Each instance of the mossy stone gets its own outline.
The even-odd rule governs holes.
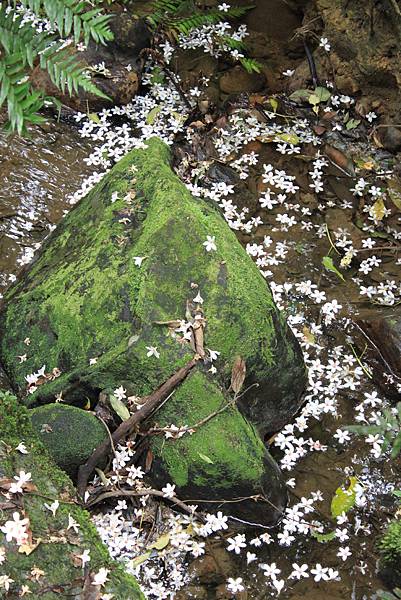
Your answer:
[[[388,525],[384,533],[378,543],[378,548],[380,556],[379,568],[380,574],[389,587],[401,587],[401,519],[393,519]]]
[[[122,385],[139,397],[150,394],[194,356],[190,345],[180,342],[163,322],[185,318],[188,307],[194,309],[193,299],[200,290],[206,322],[205,346],[219,352],[215,375],[210,374],[210,364],[201,364],[155,415],[158,423],[192,425],[226,403],[232,368],[238,354],[245,360],[247,371],[244,387],[252,386],[235,406],[182,440],[152,441],[156,456],[150,476],[156,481],[172,480],[183,498],[226,499],[255,495],[255,489],[263,492],[272,503],[240,502],[224,505],[239,518],[250,515],[260,522],[271,524],[279,516],[287,496],[277,467],[267,454],[259,436],[282,427],[299,409],[306,376],[300,347],[275,305],[269,287],[216,208],[192,196],[170,167],[170,150],[161,140],[149,139],[146,150],[134,150],[117,163],[103,180],[62,220],[18,282],[8,290],[0,317],[0,357],[12,382],[28,406],[54,401],[54,395],[61,391],[67,403],[76,403],[83,397],[96,400],[100,390],[112,390]],[[62,372],[59,378],[42,383],[33,394],[27,393],[25,376],[44,365],[47,373],[57,367]],[[209,235],[215,238],[217,250],[208,252],[204,245]],[[147,354],[150,346],[158,347],[159,358]],[[27,361],[21,365],[14,357],[27,353]],[[31,341],[28,353],[23,340],[28,336]],[[118,201],[112,202],[113,192],[118,192]],[[140,267],[135,257],[144,258]],[[212,464],[200,456],[209,456]],[[97,356],[96,365],[89,360]]]
[[[108,435],[104,425],[91,413],[75,407],[59,403],[45,405],[32,409],[29,412],[34,430],[47,448],[56,464],[71,476],[75,476],[80,465],[84,464],[97,446],[101,444]]]
[[[0,512],[0,527],[11,518],[15,510],[29,520],[29,527],[32,533],[32,544],[41,543],[28,555],[19,552],[15,542],[6,542],[4,534],[0,532],[0,545],[6,548],[6,558],[0,569],[0,574],[7,574],[13,581],[6,598],[20,598],[22,585],[28,585],[31,593],[30,597],[45,600],[59,600],[67,597],[76,600],[83,597],[84,577],[82,567],[76,557],[86,549],[90,551],[90,561],[87,572],[95,573],[102,567],[109,569],[109,580],[101,592],[112,594],[114,600],[145,600],[135,578],[127,574],[121,565],[111,559],[106,548],[101,541],[87,511],[83,510],[78,504],[73,486],[67,475],[55,465],[46,448],[32,427],[29,411],[11,394],[0,390],[0,426],[2,443],[0,447],[0,478],[11,478],[22,470],[31,473],[31,480],[37,491],[23,494],[23,510],[8,502],[0,491],[0,498],[3,508]],[[54,516],[45,506],[46,502],[49,506],[55,498],[59,500],[60,505]],[[69,515],[79,524],[78,530],[68,529]],[[42,576],[36,579],[30,575],[35,566],[44,572]],[[28,454],[21,453],[15,449],[22,440],[25,444]]]

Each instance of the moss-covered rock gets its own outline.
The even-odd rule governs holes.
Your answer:
[[[0,589],[0,597],[19,598],[22,585],[27,585],[32,594],[30,598],[40,598],[44,600],[57,600],[66,597],[76,600],[81,599],[86,577],[89,586],[90,576],[102,567],[109,570],[109,581],[103,589],[117,600],[139,600],[144,598],[135,579],[124,572],[123,567],[111,560],[95,529],[90,520],[89,514],[77,505],[74,490],[70,480],[53,462],[45,447],[33,430],[28,410],[17,402],[16,398],[9,393],[0,391],[0,429],[1,433],[0,456],[0,479],[12,478],[22,470],[31,473],[32,483],[36,488],[24,492],[20,501],[14,496],[16,503],[12,504],[0,493],[2,508],[0,515],[0,526],[13,518],[13,513],[18,512],[22,518],[28,518],[32,536],[30,540],[31,552],[27,554],[19,552],[15,541],[6,541],[4,534],[0,531],[0,546],[5,548],[6,554],[5,562],[0,565],[0,572],[14,580],[7,595],[3,595],[4,589]],[[84,572],[78,557],[86,549],[90,550],[91,559]],[[54,516],[44,504],[50,505],[56,499],[61,503]],[[68,529],[70,515],[79,526],[75,533],[74,528]],[[28,452],[24,454],[15,449],[23,441]],[[34,567],[43,571],[43,575],[30,573]]]
[[[120,161],[59,225],[20,280],[8,291],[0,317],[0,356],[13,383],[29,406],[54,400],[54,395],[61,391],[68,402],[77,403],[83,396],[95,400],[100,390],[124,386],[138,396],[148,395],[194,355],[190,345],[179,341],[163,322],[185,318],[187,307],[199,291],[204,301],[202,305],[207,323],[205,334],[206,346],[219,352],[216,376],[209,372],[210,363],[196,368],[203,374],[190,377],[181,388],[157,413],[158,422],[192,425],[200,414],[205,417],[226,401],[223,390],[228,388],[235,357],[240,354],[248,366],[245,386],[257,383],[238,403],[250,426],[234,408],[178,444],[187,460],[177,469],[176,440],[165,440],[157,449],[164,470],[180,489],[185,488],[184,479],[200,482],[196,497],[205,497],[215,492],[214,497],[226,498],[235,487],[250,496],[256,488],[267,490],[265,468],[270,474],[269,492],[281,508],[285,501],[277,470],[265,456],[263,446],[252,426],[262,434],[278,429],[298,410],[305,381],[305,371],[299,346],[275,306],[268,286],[217,210],[202,200],[194,199],[169,167],[169,149],[160,140],[152,139],[147,150],[133,151]],[[48,375],[56,368],[61,371],[60,377],[43,377],[33,394],[26,393],[26,375],[44,366]],[[217,250],[208,252],[203,244],[209,236],[214,236]],[[199,454],[213,454],[216,468],[199,458]],[[149,346],[158,347],[160,358],[148,354]],[[21,364],[16,359],[17,354],[27,354],[27,361]],[[135,257],[144,258],[140,267]],[[23,341],[30,337],[29,348]],[[217,477],[219,468],[225,474]]]
[[[58,403],[41,406],[30,410],[30,415],[33,427],[35,431],[49,451],[56,464],[74,478],[79,466],[85,463],[92,453],[94,449],[102,443],[108,434],[103,423],[92,414],[79,408]]]
[[[389,524],[384,534],[379,541],[378,546],[380,557],[380,573],[382,577],[390,587],[401,587],[401,520],[397,519],[393,519]]]

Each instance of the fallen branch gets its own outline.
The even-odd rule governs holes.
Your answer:
[[[79,496],[83,499],[89,478],[93,473],[99,463],[109,452],[111,448],[111,444],[117,444],[122,438],[131,434],[138,424],[150,416],[173,390],[185,379],[188,374],[197,363],[200,357],[196,356],[175,373],[153,393],[144,398],[144,403],[142,407],[128,419],[120,424],[116,431],[100,445],[96,448],[86,463],[80,466],[78,473],[77,491]]]

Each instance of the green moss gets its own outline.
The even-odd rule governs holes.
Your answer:
[[[30,410],[30,415],[34,430],[47,448],[56,464],[70,475],[75,476],[79,466],[85,463],[94,450],[108,435],[105,426],[92,414],[79,408],[62,404],[50,404]]]
[[[388,526],[378,545],[382,559],[385,564],[401,564],[401,520],[393,520]]]
[[[14,580],[10,591],[18,592],[23,584],[28,584],[33,596],[49,600],[58,599],[64,595],[80,597],[83,585],[82,568],[75,566],[73,560],[73,554],[82,554],[84,549],[89,549],[91,558],[90,570],[96,572],[101,566],[110,569],[110,580],[104,591],[115,594],[116,600],[134,600],[144,598],[134,578],[125,573],[122,567],[111,560],[92,523],[89,514],[77,505],[73,487],[68,477],[54,465],[45,448],[33,430],[27,409],[19,405],[15,397],[8,393],[0,392],[0,409],[1,447],[0,476],[11,478],[21,470],[32,473],[32,482],[36,487],[36,491],[23,493],[23,512],[29,520],[33,543],[40,541],[36,549],[28,556],[18,552],[15,544],[6,542],[3,534],[0,532],[0,545],[6,546],[6,560],[2,566],[2,571]],[[67,531],[69,514],[81,525],[76,535],[72,530]],[[44,504],[50,504],[57,498],[61,504],[54,517]],[[29,578],[31,569],[35,566],[43,570],[45,574],[37,580]],[[10,518],[15,509],[4,509],[0,516],[0,526]],[[23,439],[28,450],[28,454],[22,454],[14,449]]]
[[[129,152],[111,171],[67,216],[48,239],[39,255],[22,280],[8,291],[0,318],[0,355],[13,382],[23,396],[26,385],[25,376],[46,364],[46,372],[57,366],[63,372],[60,378],[39,387],[37,392],[26,397],[26,405],[52,401],[55,393],[63,390],[63,397],[74,403],[87,394],[94,399],[101,388],[112,389],[125,381],[132,382],[138,395],[148,395],[191,357],[191,351],[173,340],[165,327],[155,325],[155,321],[184,318],[188,300],[196,296],[190,283],[198,283],[207,320],[206,345],[221,352],[217,365],[220,384],[228,382],[235,355],[240,354],[246,361],[248,382],[259,382],[259,395],[240,407],[249,419],[262,431],[280,427],[299,407],[298,398],[306,380],[300,350],[275,307],[268,287],[255,266],[217,211],[202,200],[195,200],[169,167],[169,148],[158,139],[148,141],[149,150]],[[135,198],[129,208],[123,196],[133,187],[131,165],[136,165]],[[215,236],[218,251],[208,253],[202,245],[208,235]],[[161,352],[160,360],[146,357],[146,346],[157,346]],[[146,256],[140,269],[134,263],[134,256]],[[16,362],[16,355],[25,353],[29,356],[25,363]],[[119,190],[120,200],[111,204],[111,194]],[[99,357],[96,365],[89,366],[89,358]],[[22,341],[28,336],[32,340],[29,348]]]
[[[201,487],[212,481],[216,490],[232,489],[233,485],[245,484],[258,486],[263,478],[265,449],[262,442],[249,423],[244,419],[235,406],[229,408],[199,428],[196,435],[188,435],[176,440],[155,439],[153,443],[154,453],[162,457],[171,478],[178,487],[183,487],[189,484]],[[173,423],[180,426],[191,426],[223,407],[229,401],[214,383],[208,380],[205,374],[198,372],[190,375],[170,400],[160,420],[160,426],[167,426]]]

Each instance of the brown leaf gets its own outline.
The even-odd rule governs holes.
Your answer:
[[[343,171],[352,175],[354,174],[354,169],[352,159],[347,156],[340,150],[330,145],[326,144],[324,149],[326,154],[331,161]]]
[[[315,133],[319,136],[324,134],[326,131],[326,127],[325,127],[321,125],[312,126]]]
[[[146,456],[145,465],[145,472],[149,472],[151,469],[153,461],[153,454],[151,450],[152,449],[149,449]]]
[[[42,540],[39,537],[36,542],[29,542],[25,544],[20,545],[18,549],[18,552],[22,554],[26,554],[28,556],[38,547]]]
[[[232,369],[231,380],[231,386],[235,394],[239,393],[241,389],[245,379],[246,373],[246,364],[244,360],[241,356],[237,356],[234,361],[234,364]]]

